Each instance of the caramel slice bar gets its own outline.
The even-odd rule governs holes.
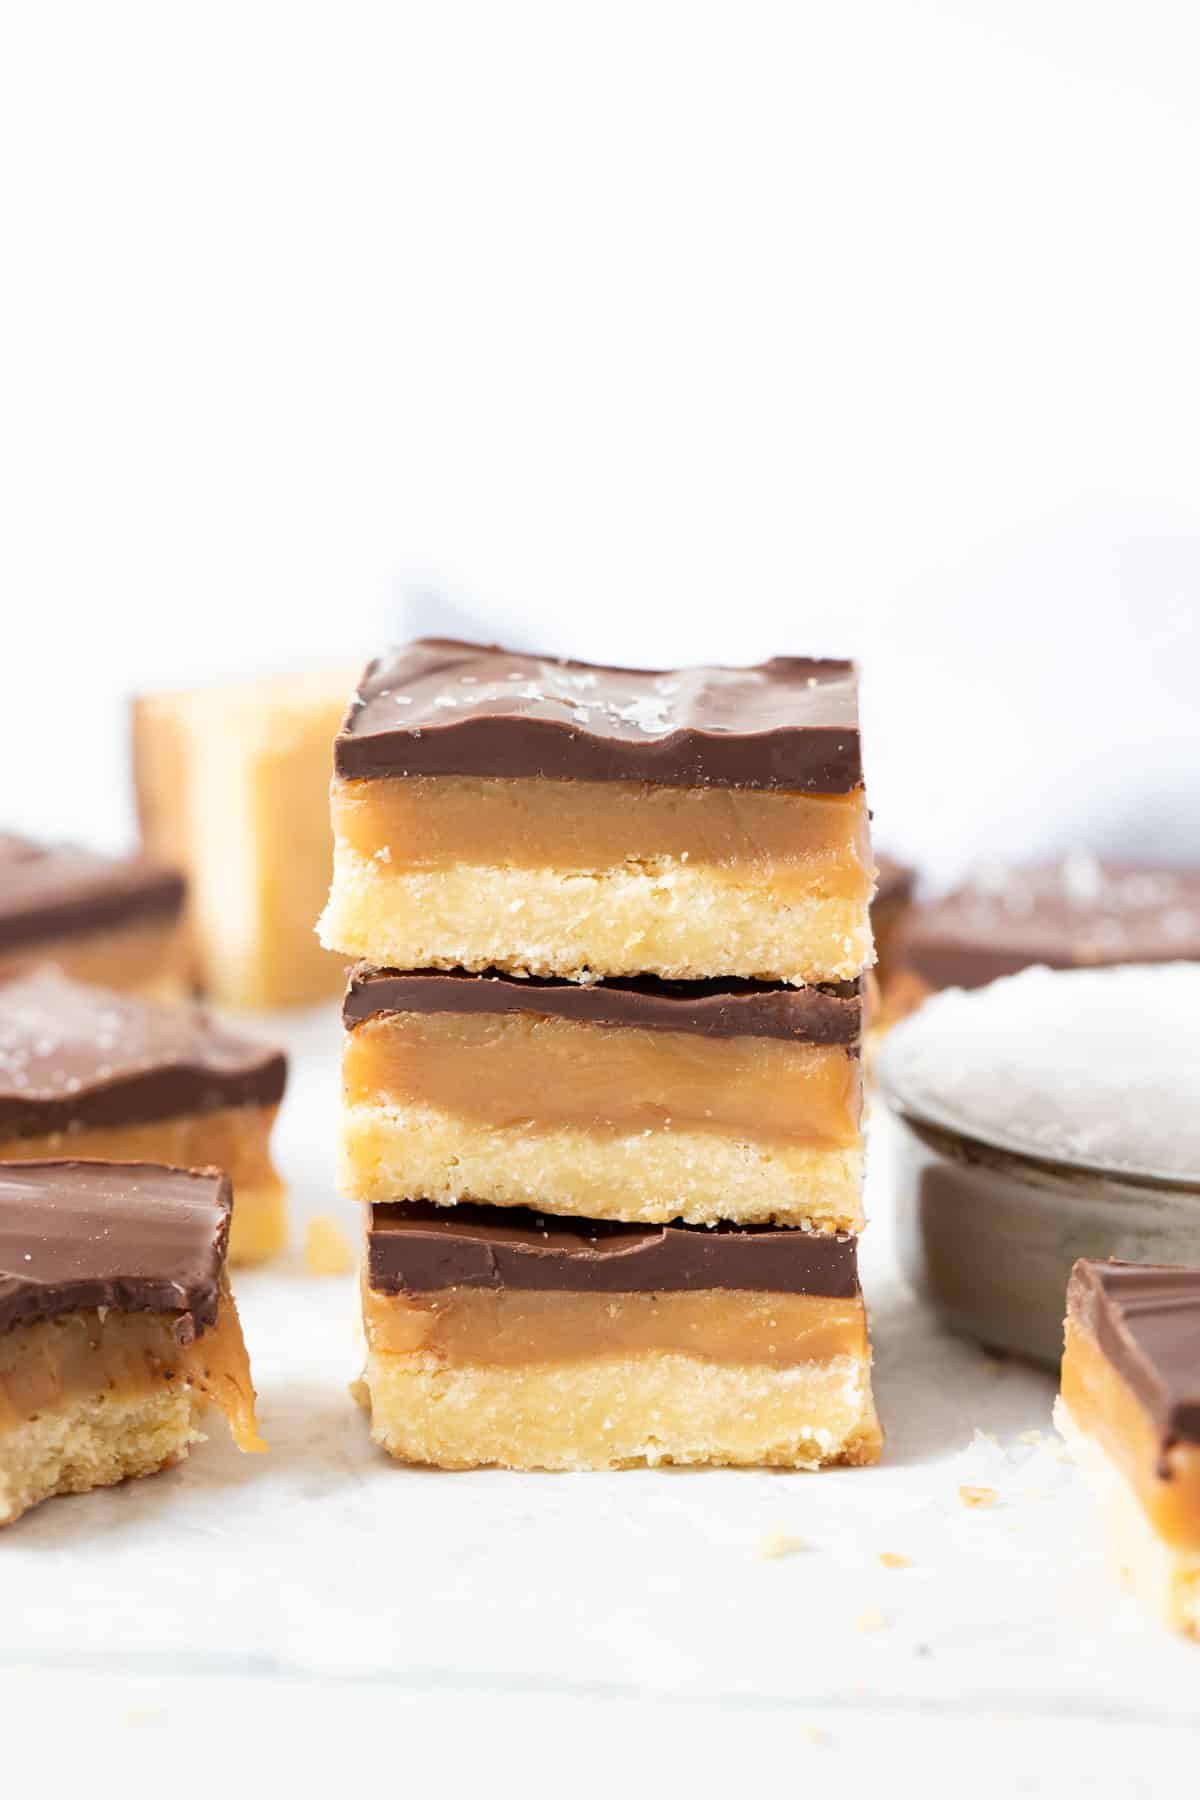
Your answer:
[[[884,994],[896,971],[896,953],[898,940],[912,905],[916,877],[913,869],[886,855],[876,854],[877,886],[871,905],[871,924],[877,954],[876,975]]]
[[[855,979],[872,960],[868,905],[873,879],[861,769],[855,670],[848,662],[777,658],[756,668],[634,671],[531,656],[448,640],[428,638],[371,663],[336,741],[333,804],[335,879],[320,931],[326,945],[381,966],[483,969],[580,979],[648,974],[679,980],[738,977],[799,984]]]
[[[735,981],[673,984],[652,977],[591,983],[429,971],[404,974],[358,966],[346,994],[341,1176],[344,1192],[370,1202],[412,1193],[443,1204],[468,1199],[504,1206],[538,1204],[558,1213],[627,1221],[777,1223],[831,1230],[857,1230],[863,1224],[860,1073],[861,983],[825,988],[793,988]]]
[[[38,961],[51,961],[73,976],[164,999],[181,998],[186,986],[186,949],[182,923],[186,884],[179,870],[143,856],[111,857],[73,846],[46,846],[17,835],[0,833],[0,973]]]
[[[1075,1264],[1068,1289],[1064,1355],[1056,1423],[1106,1513],[1114,1557],[1122,1573],[1159,1617],[1176,1629],[1200,1638],[1200,1269],[1081,1260]]]
[[[306,1003],[336,994],[344,977],[344,961],[321,950],[313,931],[328,889],[332,854],[327,798],[334,736],[354,677],[349,671],[326,671],[218,688],[141,697],[133,703],[133,745],[138,808],[144,846],[184,866],[188,872],[190,951],[195,984],[224,1005],[254,1009]]]
[[[203,1435],[197,1422],[212,1404],[225,1413],[239,1449],[264,1450],[256,1429],[253,1388],[238,1315],[223,1272],[232,1201],[229,1180],[217,1170],[183,1170],[142,1163],[114,1164],[62,1161],[0,1166],[0,1524],[9,1524],[45,1498],[114,1484],[176,1464]]]
[[[502,1213],[466,1202],[450,1214],[422,1200],[378,1205],[372,1209],[364,1287],[367,1363],[361,1390],[376,1441],[400,1460],[452,1468],[493,1465],[522,1469],[604,1469],[662,1462],[806,1467],[877,1461],[881,1440],[870,1388],[870,1354],[853,1238],[760,1228],[643,1227],[561,1219],[525,1210]]]
[[[898,980],[908,991],[909,1010],[932,992],[948,987],[975,989],[1036,964],[1056,969],[1200,960],[1200,869],[1099,860],[1079,853],[1052,864],[998,865],[981,871],[955,891],[915,907],[901,928],[893,951]]]
[[[169,1008],[74,981],[50,967],[0,981],[0,1162],[70,1156],[116,1162],[148,1161],[221,1166],[230,1176],[238,1199],[230,1252],[233,1262],[256,1261],[280,1249],[285,1237],[285,1192],[270,1157],[269,1138],[286,1080],[286,1056],[225,1030],[198,1007]]]

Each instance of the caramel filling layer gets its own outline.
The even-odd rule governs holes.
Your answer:
[[[388,866],[406,870],[447,868],[461,864],[590,873],[622,866],[677,861],[764,875],[769,871],[785,887],[867,902],[873,880],[865,803],[861,791],[839,796],[722,788],[686,789],[635,782],[588,782],[448,776],[334,781],[332,795],[334,833],[365,858],[386,850]]]
[[[12,969],[27,968],[31,962],[50,963],[74,979],[114,989],[167,998],[181,998],[187,989],[187,947],[182,923],[148,920],[123,927],[59,936],[23,947],[18,953],[0,959],[0,976]]]
[[[1164,1469],[1159,1431],[1135,1394],[1083,1326],[1068,1319],[1061,1380],[1062,1398],[1077,1426],[1097,1440],[1133,1488],[1153,1528],[1165,1542],[1178,1548],[1200,1549],[1200,1446],[1180,1443],[1167,1450]]]
[[[85,1160],[122,1162],[157,1161],[178,1167],[217,1166],[229,1174],[236,1194],[239,1186],[254,1187],[278,1181],[270,1156],[269,1137],[278,1107],[243,1106],[146,1122],[54,1132],[43,1135],[0,1138],[0,1161],[54,1159],[66,1156]]]
[[[719,1289],[691,1292],[609,1294],[456,1288],[417,1294],[383,1295],[364,1287],[364,1322],[369,1348],[380,1353],[429,1355],[449,1365],[517,1366],[672,1352],[714,1363],[783,1368],[869,1354],[863,1300]]]
[[[0,1433],[75,1401],[111,1393],[128,1400],[161,1389],[165,1383],[188,1383],[206,1404],[216,1405],[225,1415],[239,1449],[250,1452],[266,1450],[257,1430],[254,1390],[236,1306],[224,1283],[216,1322],[186,1346],[178,1342],[173,1315],[127,1312],[112,1308],[79,1311],[14,1329],[0,1337]]]
[[[696,1033],[603,1027],[534,1014],[403,1014],[369,1019],[348,1033],[343,1058],[346,1103],[388,1103],[426,1106],[496,1126],[524,1125],[532,1132],[565,1126],[622,1134],[671,1128],[718,1132],[744,1138],[841,1149],[856,1144],[860,1112],[860,1065],[842,1046],[811,1046],[763,1037],[708,1038]]]

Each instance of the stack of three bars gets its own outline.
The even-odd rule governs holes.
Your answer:
[[[663,1462],[814,1466],[875,1461],[879,1447],[854,1234],[861,1228],[861,975],[870,958],[870,861],[852,666],[783,658],[752,670],[623,671],[428,639],[371,665],[334,746],[335,876],[321,932],[328,947],[362,958],[346,993],[342,1171],[347,1192],[371,1206],[364,1290],[367,1363],[362,1392],[377,1441],[399,1458],[450,1467],[597,1468]]]

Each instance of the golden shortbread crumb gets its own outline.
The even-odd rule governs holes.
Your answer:
[[[805,1540],[797,1536],[791,1535],[781,1528],[775,1528],[765,1534],[760,1538],[756,1547],[758,1556],[769,1559],[776,1559],[790,1556],[806,1548]]]

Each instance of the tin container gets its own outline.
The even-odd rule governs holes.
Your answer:
[[[1057,1368],[1061,1355],[1065,1292],[1072,1264],[1079,1257],[1200,1265],[1200,1185],[1138,1177],[1056,1163],[1013,1153],[911,1116],[884,1082],[882,1087],[892,1113],[888,1129],[897,1246],[904,1277],[949,1328],[987,1346]]]
[[[1051,1366],[1060,1360],[1066,1285],[1078,1257],[1200,1265],[1200,964],[1180,963],[1063,971],[1034,968],[968,992],[948,989],[886,1035],[876,1066],[877,1087],[888,1109],[882,1160],[891,1160],[897,1247],[907,1280],[953,1330]]]

